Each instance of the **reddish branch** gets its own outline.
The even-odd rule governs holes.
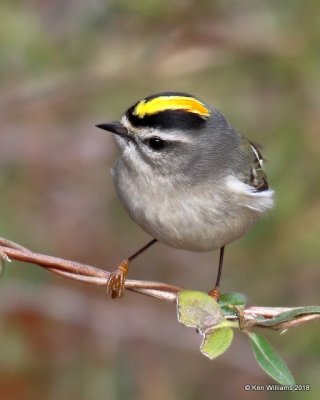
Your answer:
[[[105,286],[107,282],[110,272],[100,268],[63,259],[33,252],[26,248],[16,243],[4,238],[0,238],[0,261],[9,261],[12,259],[38,265],[54,273],[70,280],[77,281],[93,285]],[[175,302],[177,295],[184,288],[158,282],[131,280],[126,280],[125,287],[129,290],[147,295],[152,297],[171,302]],[[267,307],[249,307],[244,310],[243,315],[246,322],[251,325],[258,325],[258,320],[255,324],[256,317],[272,318],[284,311],[288,311],[293,308]],[[286,329],[319,318],[320,314],[309,314],[307,315],[302,315],[273,327],[273,329]]]
[[[59,258],[33,252],[26,248],[16,243],[0,237],[0,256],[6,261],[6,256],[14,260],[26,262],[38,265],[56,274],[71,280],[78,281],[89,284],[94,285],[106,286],[110,273],[103,269],[97,267]],[[126,280],[126,289],[145,294],[157,298],[173,302],[176,300],[176,295],[182,288],[158,282],[154,282],[131,280]]]

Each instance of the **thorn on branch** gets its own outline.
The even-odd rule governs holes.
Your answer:
[[[8,256],[4,251],[0,249],[0,278],[2,277],[4,272],[5,266],[5,262],[12,262],[10,258]]]

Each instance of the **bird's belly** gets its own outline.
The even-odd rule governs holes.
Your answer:
[[[201,208],[198,203],[192,206],[191,202],[178,202],[171,207],[159,206],[155,208],[151,207],[147,207],[139,212],[132,214],[132,218],[147,232],[153,237],[157,238],[161,242],[173,247],[194,251],[205,251],[214,250],[235,240],[247,232],[256,220],[245,218],[237,212],[232,213],[232,211],[218,213],[206,204]]]
[[[216,193],[200,191],[189,187],[169,188],[159,183],[155,184],[142,182],[131,177],[131,179],[115,174],[114,181],[118,194],[126,210],[134,221],[153,237],[162,242],[172,247],[194,251],[207,251],[216,249],[231,242],[246,233],[258,217],[256,213],[237,205],[234,201],[230,202]]]

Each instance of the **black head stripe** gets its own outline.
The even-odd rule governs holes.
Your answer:
[[[147,102],[155,98],[160,97],[169,96],[167,97],[174,96],[189,97],[193,98],[194,96],[191,95],[183,92],[173,92],[169,91],[167,92],[163,92],[151,95],[145,98],[146,103]]]
[[[206,120],[200,116],[194,113],[189,112],[182,110],[167,110],[151,115],[147,115],[142,118],[140,118],[133,114],[134,106],[127,111],[126,115],[128,119],[133,126],[140,127],[154,127],[167,130],[174,129],[178,128],[183,130],[198,129],[202,128],[206,124]]]

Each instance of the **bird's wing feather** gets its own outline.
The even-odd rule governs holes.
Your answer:
[[[251,149],[253,153],[253,161],[252,166],[250,172],[250,178],[248,184],[251,186],[258,192],[264,191],[269,189],[269,187],[266,175],[264,172],[263,167],[263,158],[258,148],[254,143],[250,142]]]

